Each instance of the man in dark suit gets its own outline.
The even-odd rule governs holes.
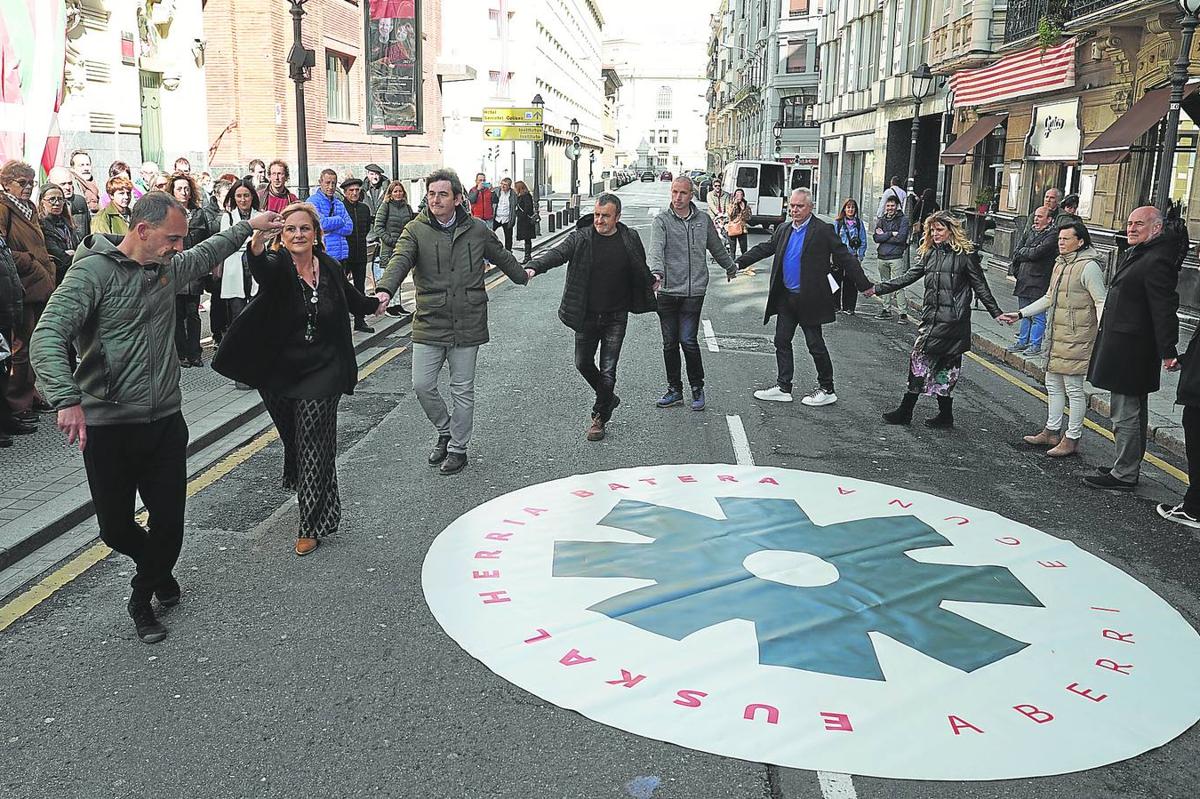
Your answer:
[[[775,344],[778,372],[776,386],[755,392],[756,400],[791,402],[794,365],[792,342],[797,326],[803,330],[807,346],[817,369],[819,388],[801,400],[807,406],[828,406],[836,402],[833,365],[823,337],[822,325],[835,322],[835,304],[836,278],[831,278],[831,272],[845,273],[861,292],[873,285],[864,273],[858,260],[844,245],[832,226],[812,216],[813,204],[810,190],[802,188],[792,192],[789,201],[790,224],[779,226],[770,239],[757,245],[736,261],[740,269],[769,256],[774,256],[764,323],[777,314]]]
[[[1176,286],[1182,250],[1175,234],[1163,235],[1164,219],[1159,210],[1148,206],[1135,209],[1128,218],[1126,232],[1130,246],[1111,279],[1098,335],[1089,366],[1088,380],[1098,388],[1110,390],[1111,420],[1116,443],[1116,456],[1113,466],[1101,468],[1100,474],[1083,478],[1088,487],[1130,491],[1137,485],[1146,445],[1146,427],[1148,420],[1148,395],[1160,388],[1160,368],[1177,369],[1178,311],[1179,299]]]

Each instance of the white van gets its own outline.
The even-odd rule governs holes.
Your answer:
[[[739,160],[727,164],[722,173],[723,191],[730,195],[737,189],[742,189],[751,210],[750,225],[763,225],[769,229],[785,220],[787,197],[789,193],[787,181],[787,166],[782,162]]]

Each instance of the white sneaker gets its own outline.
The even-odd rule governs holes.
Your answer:
[[[802,398],[801,402],[807,406],[819,407],[833,404],[838,401],[836,394],[822,389],[818,389],[812,393]]]
[[[784,391],[777,385],[765,390],[758,390],[754,392],[754,397],[759,400],[782,402],[789,403],[793,401],[792,393]]]
[[[1165,503],[1157,504],[1157,511],[1160,516],[1166,519],[1194,529],[1200,529],[1200,521],[1184,511],[1182,503],[1173,507]]]

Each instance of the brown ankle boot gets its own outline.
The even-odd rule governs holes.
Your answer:
[[[1046,455],[1050,457],[1057,458],[1070,456],[1076,454],[1078,447],[1078,440],[1063,436],[1058,444],[1054,447],[1047,451]]]
[[[310,538],[302,537],[297,539],[295,547],[295,553],[299,556],[304,556],[309,554],[315,550],[319,544],[319,539],[315,538]]]
[[[1025,436],[1023,437],[1023,441],[1027,444],[1034,446],[1054,446],[1059,444],[1061,436],[1058,432],[1043,428],[1038,434]]]
[[[605,424],[598,414],[593,414],[590,425],[587,430],[587,440],[592,441],[601,441],[605,436]]]

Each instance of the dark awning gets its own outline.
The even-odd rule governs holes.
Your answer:
[[[1149,91],[1135,103],[1105,131],[1083,149],[1082,160],[1083,164],[1117,164],[1127,159],[1135,142],[1167,114],[1171,90],[1169,86]],[[1185,100],[1200,88],[1200,83],[1193,83],[1185,87],[1184,94]]]
[[[955,141],[948,145],[941,155],[940,162],[944,165],[955,165],[963,163],[966,158],[983,139],[994,130],[997,125],[1005,119],[1006,114],[996,114],[982,117],[958,137]]]

